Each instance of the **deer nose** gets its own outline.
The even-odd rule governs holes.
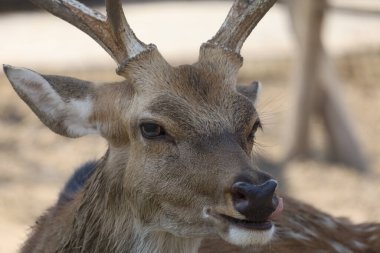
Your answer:
[[[235,182],[232,186],[231,191],[233,204],[235,209],[240,213],[245,216],[248,220],[258,222],[263,222],[268,220],[272,213],[276,210],[277,200],[274,194],[277,186],[277,181],[270,179],[262,184],[258,185],[246,182]]]

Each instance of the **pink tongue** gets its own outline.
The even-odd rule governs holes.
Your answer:
[[[270,215],[269,220],[275,219],[276,218],[280,215],[283,210],[283,199],[279,197],[278,200],[278,205],[275,211]]]

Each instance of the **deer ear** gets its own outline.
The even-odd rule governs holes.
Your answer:
[[[237,87],[237,91],[248,98],[249,99],[256,105],[258,101],[261,94],[262,86],[262,84],[258,81],[253,81],[251,84],[247,85],[238,85]]]
[[[16,92],[22,98],[45,125],[55,132],[61,135],[74,138],[90,134],[94,134],[99,132],[96,124],[89,121],[92,114],[95,88],[92,83],[68,77],[52,76],[43,76],[31,70],[23,68],[16,68],[8,65],[4,65],[4,71]]]

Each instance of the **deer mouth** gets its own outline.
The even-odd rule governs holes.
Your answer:
[[[216,231],[221,238],[230,243],[234,245],[240,246],[259,245],[263,245],[267,243],[272,239],[275,232],[275,227],[273,221],[278,215],[280,215],[283,209],[283,201],[281,197],[276,197],[275,206],[275,210],[265,218],[261,219],[247,219],[247,217],[243,218],[241,216],[238,218],[228,215],[222,211],[223,212],[217,211],[211,208],[205,208],[203,211],[204,218],[213,220],[217,227]]]
[[[215,221],[221,225],[217,231],[220,237],[231,244],[239,246],[259,245],[263,245],[267,243],[272,239],[275,229],[273,222],[269,220],[263,221],[255,221],[244,219],[240,219],[230,216],[224,214],[216,213],[209,213],[209,217],[211,216]]]
[[[228,223],[240,228],[242,228],[250,230],[261,230],[259,231],[267,230],[271,229],[273,225],[273,222],[269,220],[263,221],[254,221],[243,219],[239,219],[229,216],[223,214],[219,214],[219,217]]]
[[[250,230],[254,230],[261,231],[270,230],[273,226],[273,221],[271,220],[275,219],[282,213],[283,209],[283,202],[282,198],[276,197],[277,203],[275,211],[266,219],[264,220],[256,220],[242,219],[236,218],[225,214],[219,213],[214,214],[216,215],[218,219],[223,221],[228,224],[232,225],[239,228]]]

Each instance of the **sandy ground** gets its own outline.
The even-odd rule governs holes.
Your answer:
[[[356,222],[367,221],[380,221],[380,135],[380,87],[378,83],[380,76],[380,39],[375,38],[380,34],[368,32],[380,19],[367,18],[346,20],[350,25],[337,30],[337,23],[345,21],[345,17],[330,17],[339,21],[327,29],[326,37],[345,85],[343,91],[360,140],[365,149],[371,168],[369,175],[364,175],[339,165],[329,163],[322,159],[292,162],[280,171],[282,189],[289,194],[314,205],[337,216],[346,216]],[[10,86],[1,71],[0,76],[0,239],[0,252],[15,252],[25,239],[30,226],[39,215],[56,201],[58,192],[76,167],[87,160],[99,158],[106,150],[106,143],[100,138],[91,136],[73,140],[58,136],[45,128],[17,96]],[[61,22],[43,15],[42,22],[37,20],[36,14],[28,14],[28,21],[22,20],[26,15],[18,15],[0,16],[0,29],[2,36],[0,43],[0,60],[7,63],[30,66],[49,73],[64,74],[95,81],[109,81],[117,79],[112,69],[112,62],[101,50],[83,35]],[[263,119],[265,131],[258,136],[257,152],[273,162],[278,161],[283,154],[283,139],[289,107],[289,84],[292,61],[291,55],[292,45],[284,23],[284,14],[277,7],[278,17],[269,17],[260,29],[268,30],[271,25],[279,24],[284,30],[276,28],[276,34],[255,35],[258,41],[248,43],[243,54],[247,59],[247,67],[243,69],[241,77],[243,82],[255,79],[263,80],[264,85],[263,97],[258,105]],[[170,15],[163,12],[169,5],[159,5],[129,6],[131,22],[144,41],[158,41],[159,48],[174,62],[194,60],[200,42],[206,40],[220,24],[229,6],[223,3],[207,10],[202,6],[190,13],[191,8],[180,4],[175,4]],[[160,29],[147,30],[151,25],[140,27],[138,23],[144,21],[150,15],[161,15],[156,24]],[[180,20],[190,27],[195,25],[201,29],[196,31],[181,27],[176,33],[169,32],[173,27],[172,20]],[[354,43],[350,40],[343,43],[345,36],[353,36],[349,29],[357,29]],[[322,150],[315,144],[315,157],[321,157]],[[144,8],[145,12],[134,15],[134,9]],[[367,33],[363,29],[363,19],[367,21]],[[31,30],[30,37],[25,37],[25,30]],[[210,22],[201,21],[205,16],[210,17]],[[170,33],[172,37],[163,36],[163,32]],[[253,62],[249,59],[252,55],[257,55]],[[54,27],[47,30],[46,22]],[[187,43],[168,43],[172,40]],[[336,49],[339,43],[346,47]],[[66,45],[70,52],[60,48]],[[313,128],[320,129],[317,121]],[[200,16],[187,16],[194,12]]]

